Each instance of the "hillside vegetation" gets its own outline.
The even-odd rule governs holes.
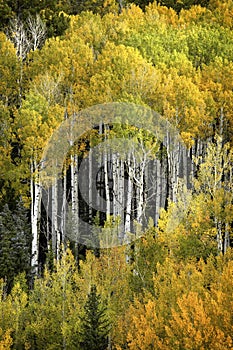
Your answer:
[[[0,1],[0,123],[0,341],[0,349],[64,349],[197,350],[201,349],[222,350],[233,349],[233,255],[232,251],[233,203],[233,0],[136,2],[110,1],[18,1]],[[46,162],[44,151],[49,149],[56,161],[56,150],[67,143],[68,150],[59,173],[47,174],[47,188],[42,181],[40,172]],[[159,115],[169,125],[164,141],[156,136],[154,126]],[[73,121],[84,128],[79,140],[73,138]],[[142,112],[143,124],[130,118],[131,108]],[[113,108],[114,122],[104,122],[105,107]],[[56,139],[56,132],[66,122],[67,127],[60,138]],[[117,118],[122,105],[127,106],[123,121]],[[175,143],[169,129],[179,134],[179,142]],[[91,119],[99,110],[98,123],[94,125]],[[55,140],[56,148],[48,148],[48,140]],[[95,204],[96,197],[104,199],[104,205]]]

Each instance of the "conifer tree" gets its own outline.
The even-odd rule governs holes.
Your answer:
[[[22,203],[18,202],[15,210],[11,210],[7,204],[4,207],[0,215],[0,278],[3,278],[7,280],[8,287],[11,287],[14,278],[18,273],[23,272],[29,273],[30,269],[30,227],[28,223],[27,212]]]
[[[92,285],[86,303],[84,307],[84,315],[81,319],[81,334],[82,338],[81,349],[86,350],[103,350],[107,349],[108,343],[108,336],[110,329],[110,324],[107,318],[106,313],[106,307],[102,306],[101,297],[97,292],[96,285]]]

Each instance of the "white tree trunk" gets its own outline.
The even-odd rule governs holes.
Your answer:
[[[118,237],[121,244],[124,238],[124,233],[125,227],[124,229],[125,204],[125,190],[124,165],[124,161],[121,159],[119,159],[118,166],[118,171],[117,169],[118,174],[117,179],[118,177],[117,196],[117,200],[118,214],[120,217],[120,225],[118,233]]]
[[[230,227],[229,223],[226,223],[225,226],[224,244],[224,252],[225,254],[227,250],[230,246]]]
[[[104,150],[103,160],[104,162],[104,176],[106,200],[106,210],[105,208],[106,216],[106,221],[109,218],[110,214],[110,209],[111,211],[110,204],[110,200],[109,187],[108,170],[108,154],[107,150]]]
[[[119,167],[119,160],[116,154],[114,152],[112,155],[112,170],[113,188],[113,200],[112,204],[113,208],[113,216],[116,217],[120,214],[118,199],[119,183],[119,175],[118,171]]]
[[[31,219],[32,241],[32,254],[31,261],[32,273],[37,276],[39,265],[38,267],[39,249],[39,226],[38,228],[40,218],[41,202],[41,189],[38,170],[37,167],[36,161],[32,160],[31,161],[31,184],[30,188],[31,194]]]
[[[139,224],[142,224],[143,212],[143,210],[146,204],[146,202],[143,195],[144,193],[144,179],[146,167],[146,156],[145,156],[141,163],[137,166],[137,176],[135,177],[137,189],[136,194],[137,192],[136,199],[136,208],[137,212],[136,215],[136,219]]]
[[[174,202],[175,202],[177,198],[177,186],[178,184],[179,166],[180,144],[178,142],[175,138],[175,136],[171,140],[171,137],[168,130],[166,140],[167,155],[168,161],[168,183],[169,189],[168,187],[169,199]]]
[[[88,168],[89,166],[88,172],[89,180],[88,184],[89,188],[88,193],[88,200],[89,216],[89,220],[90,224],[92,222],[92,218],[93,214],[92,209],[93,206],[92,199],[93,194],[91,193],[93,192],[92,189],[93,184],[92,173],[92,160],[93,162],[92,153],[92,149],[90,146],[88,161]]]
[[[162,193],[161,188],[162,184],[161,173],[161,164],[159,160],[157,158],[154,162],[155,166],[155,172],[156,182],[155,203],[155,225],[157,225],[159,217],[160,209],[160,205]]]
[[[26,30],[28,34],[28,38],[30,35],[30,43],[29,47],[34,51],[39,48],[41,47],[45,40],[46,36],[46,26],[38,14],[37,14],[35,18],[31,17],[32,16],[28,17],[26,24]]]
[[[78,157],[75,153],[74,155],[71,155],[71,202],[72,222],[72,237],[74,240],[76,249],[79,241],[79,231],[78,227],[79,223],[79,215],[78,194]]]
[[[128,178],[127,195],[126,206],[125,225],[125,234],[131,232],[131,226],[132,208],[133,190],[133,178],[134,170],[131,164],[131,155],[129,152],[128,157],[127,163],[128,167]]]
[[[59,260],[59,254],[60,242],[58,226],[58,207],[57,188],[57,180],[56,178],[53,184],[52,183],[51,196],[51,225],[52,231],[51,229],[52,235],[52,249],[57,260],[58,258]]]
[[[61,235],[61,240],[63,244],[65,242],[66,232],[66,221],[67,209],[66,211],[67,205],[66,191],[67,183],[67,173],[66,164],[63,173],[63,179],[62,196],[62,200],[61,217],[61,223],[60,227]]]
[[[105,211],[106,215],[106,220],[109,218],[111,211],[110,195],[109,180],[109,168],[108,164],[109,158],[109,153],[106,147],[105,148],[103,152],[104,171],[105,192],[106,196],[106,207]],[[109,129],[107,125],[105,125],[104,134],[105,132],[105,143],[108,137],[108,133]]]
[[[223,252],[223,244],[222,227],[222,222],[217,220],[215,217],[215,224],[217,232],[217,242],[218,252],[221,253]]]

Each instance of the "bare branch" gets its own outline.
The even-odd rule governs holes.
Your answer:
[[[36,51],[35,50],[42,47],[46,38],[46,27],[39,15],[35,17],[30,16],[24,24],[19,18],[12,19],[8,27],[7,34],[8,38],[14,43],[18,57],[23,60],[24,60],[30,50]]]
[[[29,17],[26,22],[26,25],[28,36],[30,39],[30,48],[34,51],[42,46],[46,38],[46,27],[45,23],[41,20],[40,16],[37,13],[36,17]]]
[[[18,18],[14,18],[16,19],[11,20],[6,34],[7,34],[8,38],[13,42],[16,49],[17,56],[23,60],[25,59],[30,49],[30,43],[28,39],[27,33],[25,29],[25,27],[21,20],[18,19]]]

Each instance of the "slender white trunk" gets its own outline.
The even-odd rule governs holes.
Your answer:
[[[102,195],[101,181],[102,179],[101,172],[99,172],[98,175],[97,179],[99,187],[98,189],[98,193],[96,197],[96,204],[100,211],[103,211],[102,204],[101,206],[101,201],[100,199]],[[98,170],[99,168],[100,170],[102,163],[103,152],[99,152],[98,157],[97,163],[98,165]],[[99,128],[98,132],[100,136],[101,135],[103,134],[103,125],[101,121],[99,124]]]
[[[162,184],[161,179],[161,166],[160,161],[156,159],[154,162],[155,166],[155,172],[156,182],[155,203],[155,225],[157,225],[159,217],[160,208],[161,194],[162,196],[161,189]]]
[[[225,254],[227,250],[230,246],[230,227],[229,223],[226,223],[225,226],[224,244],[224,252]]]
[[[222,227],[222,222],[217,220],[215,217],[215,225],[217,232],[217,242],[218,252],[221,253],[223,252],[223,244]]]
[[[170,137],[169,132],[167,132],[166,145],[167,151],[168,169],[168,193],[169,199],[173,200],[173,193],[174,185],[173,168],[172,153],[170,141]]]
[[[60,228],[61,232],[61,240],[63,244],[65,242],[66,230],[66,215],[67,215],[66,211],[67,203],[66,195],[67,177],[66,172],[67,170],[65,165],[63,173],[63,179],[62,196],[62,200],[61,217],[61,224]]]
[[[162,207],[164,208],[166,203],[168,190],[167,186],[168,186],[167,182],[168,170],[168,166],[167,162],[162,159],[161,162],[160,170],[161,192],[160,203],[160,207]]]
[[[220,117],[219,134],[222,138],[223,136],[224,120],[224,116],[223,107],[221,107],[220,112]]]
[[[179,142],[175,138],[171,140],[171,138],[169,132],[167,132],[166,145],[167,149],[168,167],[168,183],[169,189],[168,187],[169,199],[174,202],[175,202],[177,197],[177,190],[179,171],[179,164],[180,146]]]
[[[50,191],[48,188],[47,192],[47,196],[46,211],[46,234],[47,246],[49,252],[50,250],[50,226],[49,213],[50,207],[49,209],[50,199]]]
[[[78,157],[75,153],[74,155],[71,155],[71,201],[72,221],[72,237],[74,240],[76,249],[79,241],[78,219],[79,217],[78,194]]]
[[[51,216],[52,234],[52,248],[56,259],[59,259],[60,241],[60,233],[58,227],[58,185],[57,180],[56,178],[52,186],[52,191],[51,206],[52,204],[51,212]]]
[[[109,177],[108,160],[109,156],[107,148],[105,147],[103,154],[104,168],[104,178],[105,186],[106,204],[106,210],[105,208],[106,216],[106,221],[110,215],[111,209],[110,198],[110,194],[109,189],[110,191],[109,184]],[[105,131],[104,129],[105,137],[105,141],[107,140],[108,134],[107,136],[107,131],[109,131],[109,129],[107,125],[105,125]]]
[[[93,214],[92,211],[93,204],[92,201],[92,195],[93,197],[92,190],[93,183],[92,174],[92,159],[93,161],[92,154],[92,148],[90,147],[88,160],[89,166],[89,172],[88,174],[89,178],[88,187],[89,185],[88,195],[89,199],[88,197],[89,214],[89,220],[91,223]]]
[[[128,157],[128,162],[127,160],[128,169],[128,181],[127,194],[126,207],[125,226],[125,233],[130,232],[131,230],[131,224],[132,208],[133,190],[133,178],[134,170],[132,166],[131,165],[131,156],[129,152]]]
[[[136,204],[137,209],[136,218],[137,222],[141,224],[142,222],[143,213],[144,205],[146,204],[143,197],[144,189],[144,179],[145,171],[146,159],[144,158],[142,162],[138,165],[137,172],[136,184],[137,186],[137,196],[136,200],[137,206]]]
[[[190,179],[191,184],[193,184],[194,179],[195,175],[196,169],[194,158],[196,157],[195,147],[195,143],[194,143],[191,148],[190,153],[191,163],[190,176],[191,174]]]
[[[189,178],[190,180],[189,173],[189,150],[186,149],[186,147],[182,146],[180,148],[181,155],[180,153],[180,158],[182,158],[182,174],[184,181],[185,186],[188,188],[189,186]]]
[[[112,170],[113,188],[113,203],[112,201],[113,208],[113,216],[116,217],[119,215],[119,214],[118,194],[119,178],[118,175],[119,159],[117,159],[117,156],[114,152],[112,155]]]
[[[37,161],[31,160],[31,187],[30,185],[31,193],[31,219],[32,241],[32,254],[31,261],[32,273],[35,275],[39,274],[38,273],[38,268],[39,248],[39,228],[38,228],[40,216],[41,198],[41,188],[39,179],[39,175],[36,162]]]
[[[107,150],[104,150],[104,156],[103,154],[104,162],[104,176],[106,200],[106,218],[107,220],[110,215],[110,200],[109,187],[108,170],[108,155]]]
[[[124,161],[121,159],[119,159],[118,166],[118,184],[117,201],[118,211],[119,211],[118,215],[120,215],[120,223],[119,232],[118,236],[121,244],[124,238],[124,226],[125,206],[125,190],[124,165]]]

